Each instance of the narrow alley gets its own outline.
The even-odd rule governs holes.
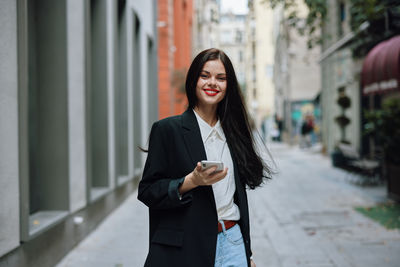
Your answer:
[[[330,159],[312,150],[302,150],[282,144],[273,143],[271,147],[271,151],[278,168],[279,173],[260,189],[248,192],[250,210],[253,257],[258,267],[288,267],[292,266],[339,267],[377,267],[396,267],[400,261],[400,232],[396,230],[388,230],[354,210],[355,206],[371,206],[377,203],[386,201],[386,186],[362,187],[350,183],[352,176],[344,171],[331,167]],[[91,234],[64,258],[56,267],[73,267],[77,266],[94,267],[111,266],[115,267],[132,266],[143,266],[148,247],[147,208],[136,199],[135,192],[117,209]]]

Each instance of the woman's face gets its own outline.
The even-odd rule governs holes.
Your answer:
[[[225,68],[221,60],[217,59],[218,60],[213,60],[207,61],[204,65],[197,82],[196,89],[197,104],[198,108],[213,106],[217,106],[220,101],[222,101],[226,94],[227,86],[227,79],[226,75]]]

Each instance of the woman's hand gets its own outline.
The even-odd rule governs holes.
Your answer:
[[[256,267],[256,265],[252,259],[251,261],[250,264],[251,262],[251,267]]]
[[[191,180],[196,186],[211,185],[223,179],[227,174],[228,168],[226,168],[222,171],[216,172],[217,166],[214,166],[203,170],[201,166],[200,162],[198,162],[197,165],[191,174],[189,174],[187,178]]]
[[[198,162],[194,170],[186,176],[184,181],[182,185],[180,186],[179,191],[181,195],[194,188],[198,186],[211,185],[221,180],[226,177],[228,170],[228,168],[226,168],[222,171],[216,172],[214,171],[218,168],[216,166],[203,170],[201,166],[200,162]]]

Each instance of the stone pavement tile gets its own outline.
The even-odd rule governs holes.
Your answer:
[[[147,208],[136,199],[136,193],[133,193],[125,202],[108,216],[98,227],[75,248],[68,254],[64,258],[56,267],[128,267],[143,266],[148,248],[148,215]]]
[[[353,226],[337,229],[333,229],[322,232],[319,234],[331,242],[325,246],[328,251],[338,251],[354,266],[399,266],[400,260],[400,239],[398,231],[392,231],[384,229],[383,227],[373,221],[366,223],[357,223]],[[361,215],[355,214],[358,216],[363,216]]]
[[[274,249],[268,253],[273,255],[274,264],[264,265],[258,265],[259,266],[312,266],[318,263],[322,266],[333,266],[324,251],[315,246],[312,240],[308,238],[306,232],[299,228],[299,225],[294,222],[280,222],[269,208],[271,206],[267,205],[253,207],[257,205],[252,205],[256,201],[260,201],[260,198],[255,194],[263,192],[261,191],[255,191],[254,194],[249,194],[251,221],[252,227],[251,229],[252,233],[258,233],[263,232],[264,242],[270,244],[267,248],[258,234],[252,234],[252,245],[254,252],[257,265],[260,260],[260,258],[265,258],[265,252],[269,249]],[[257,251],[265,251],[259,257]],[[259,248],[263,246],[263,250]]]
[[[277,267],[281,266],[278,255],[272,246],[269,239],[262,235],[258,236],[253,235],[252,238],[252,247],[253,247],[252,251],[254,255],[254,260],[257,266],[261,267],[264,266],[272,266]]]
[[[272,145],[271,150],[277,164],[279,172],[275,177],[262,188],[249,192],[250,213],[252,229],[253,251],[262,251],[271,250],[268,255],[272,256],[274,263],[280,265],[261,265],[265,266],[333,266],[344,267],[394,266],[394,262],[399,263],[399,256],[400,234],[398,230],[390,231],[354,210],[354,206],[368,206],[373,205],[385,198],[385,192],[383,187],[374,190],[367,190],[349,183],[346,172],[332,167],[329,158],[316,154],[283,145],[276,146]],[[373,191],[373,196],[368,195]]]

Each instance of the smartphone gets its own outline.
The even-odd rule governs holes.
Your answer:
[[[201,160],[201,165],[203,169],[207,169],[213,166],[217,166],[217,168],[215,172],[218,172],[223,170],[224,169],[224,165],[222,161],[211,161],[203,160],[202,162]]]

